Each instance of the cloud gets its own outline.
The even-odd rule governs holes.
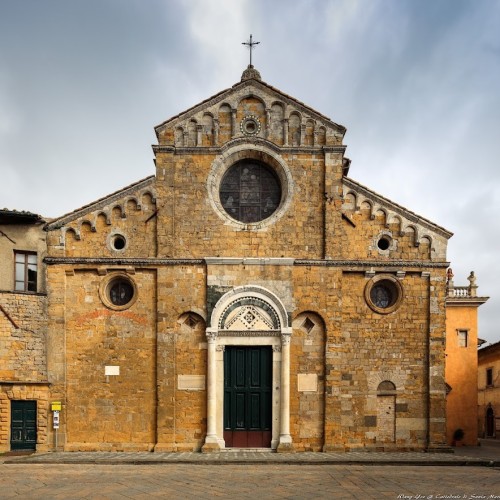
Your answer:
[[[457,284],[463,285],[470,270],[475,269],[481,293],[493,296],[480,310],[484,337],[498,338],[494,315],[500,306],[500,271],[496,263],[496,251],[499,247],[497,214],[500,198],[499,140],[500,120],[500,36],[500,4],[486,1],[442,0],[438,2],[335,0],[231,0],[88,0],[81,2],[24,0],[1,5],[0,24],[0,205],[57,217],[155,172],[150,144],[155,142],[154,126],[239,81],[248,61],[248,50],[240,44],[252,33],[260,43],[254,51],[254,63],[265,81],[300,100],[347,127],[347,156],[353,160],[350,176],[392,200],[455,232],[449,247]]]

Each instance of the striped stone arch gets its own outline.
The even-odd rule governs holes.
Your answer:
[[[282,302],[274,293],[263,287],[255,285],[248,285],[235,288],[222,296],[217,303],[211,315],[210,324],[212,329],[224,330],[231,312],[239,308],[247,306],[254,307],[263,311],[270,322],[269,329],[276,330],[281,330],[289,328],[289,321],[287,312]]]

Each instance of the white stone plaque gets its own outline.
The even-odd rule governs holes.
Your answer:
[[[116,376],[120,375],[120,367],[118,366],[105,366],[105,376]]]
[[[192,390],[194,391],[205,390],[205,375],[178,375],[178,390]]]
[[[317,374],[298,374],[298,392],[316,392],[318,384],[317,381]]]

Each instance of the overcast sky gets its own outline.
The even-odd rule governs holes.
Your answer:
[[[453,232],[448,254],[454,271],[456,285],[466,285],[470,270],[476,271],[480,294],[492,297],[480,310],[480,336],[491,342],[500,341],[500,0],[83,0],[0,0],[0,208],[34,211],[47,217],[57,217],[154,173],[151,144],[155,143],[154,126],[239,81],[248,60],[248,51],[240,44],[252,33],[259,42],[252,58],[264,81],[297,98],[346,127],[347,155],[352,161],[349,177]]]

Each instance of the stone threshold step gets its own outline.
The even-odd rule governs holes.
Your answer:
[[[227,452],[228,453],[237,453],[254,452],[258,452],[273,453],[276,451],[270,448],[240,448],[232,447],[230,448],[226,448],[220,449],[221,453]]]

